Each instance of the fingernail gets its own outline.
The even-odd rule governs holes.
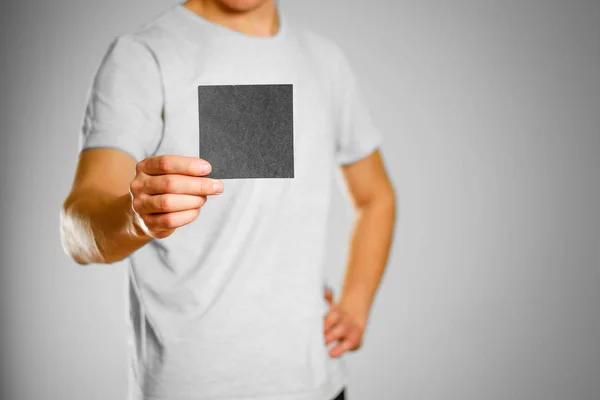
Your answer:
[[[211,169],[210,163],[202,162],[199,167],[202,174],[203,173],[209,173]]]
[[[223,184],[221,181],[217,180],[216,180],[214,181],[213,182],[213,191],[217,194],[221,193],[223,190]]]

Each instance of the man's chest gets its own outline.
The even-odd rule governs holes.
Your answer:
[[[157,152],[199,157],[200,135],[211,133],[202,130],[207,115],[199,110],[199,104],[210,107],[200,96],[199,86],[228,85],[273,85],[282,84],[291,86],[291,100],[290,115],[293,150],[294,179],[302,181],[330,171],[333,166],[335,117],[330,87],[331,77],[309,57],[301,52],[289,51],[263,53],[239,50],[235,51],[208,51],[203,54],[191,54],[189,59],[182,59],[178,65],[171,63],[171,67],[163,70],[163,81],[165,102],[164,115],[165,131]],[[234,114],[221,112],[214,114],[220,117],[224,131],[220,135],[231,135],[230,141],[235,141],[238,132],[227,132],[228,118],[236,118]],[[268,134],[261,136],[261,132],[249,132],[255,140],[270,140]],[[228,150],[221,148],[221,153]]]

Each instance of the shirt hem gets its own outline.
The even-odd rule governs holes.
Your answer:
[[[150,396],[139,394],[139,397],[130,398],[129,400],[333,400],[341,391],[347,387],[347,373],[344,367],[340,369],[334,370],[330,375],[328,380],[318,388],[311,390],[296,392],[282,392],[276,393],[258,394],[246,396],[203,396],[199,397],[185,396],[173,396],[169,395],[163,396]]]

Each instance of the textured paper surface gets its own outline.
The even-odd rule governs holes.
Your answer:
[[[212,172],[207,176],[219,179],[261,178],[294,178],[293,119],[293,84],[252,84],[250,85],[198,85],[199,129],[199,156],[212,164]]]

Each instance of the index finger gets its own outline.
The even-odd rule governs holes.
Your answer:
[[[176,155],[160,155],[158,156],[152,156],[145,159],[138,163],[137,169],[145,174],[152,175],[179,174],[193,176],[204,176],[211,172],[211,165],[205,160],[199,158]]]
[[[324,324],[323,328],[326,334],[333,326],[334,326],[340,322],[342,316],[340,312],[336,309],[331,309],[324,317]]]

